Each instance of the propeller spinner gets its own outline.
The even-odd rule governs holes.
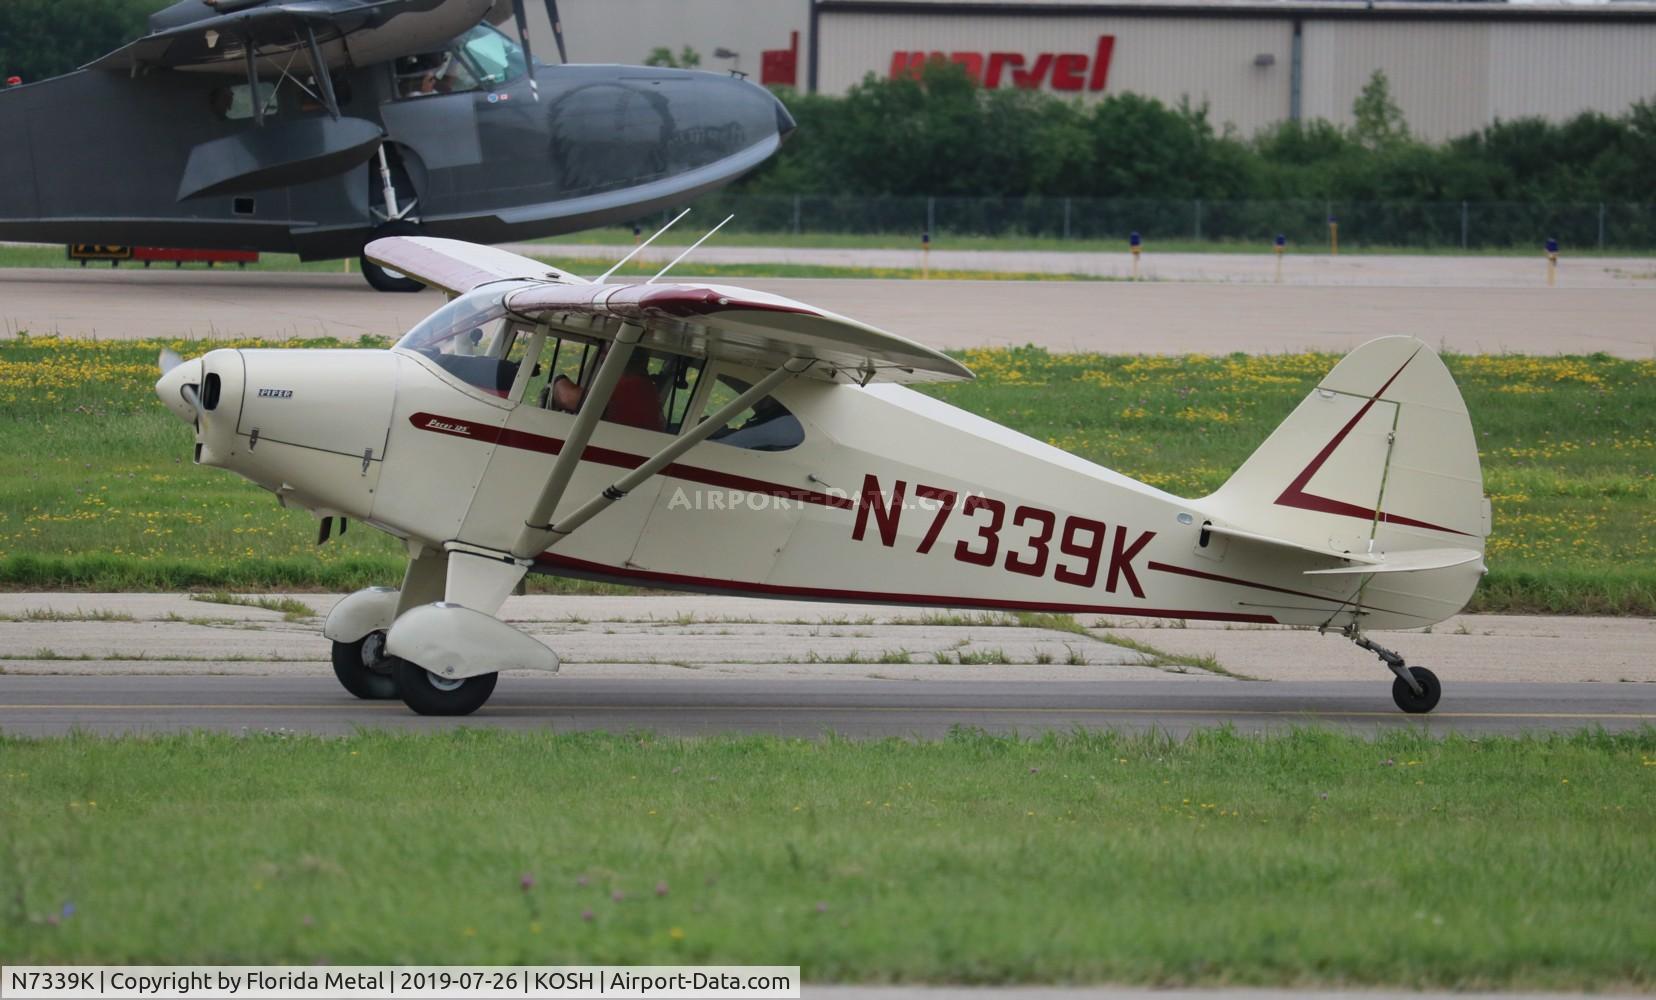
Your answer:
[[[163,349],[158,359],[161,376],[155,387],[158,396],[164,404],[182,420],[193,424],[198,420],[200,411],[199,388],[202,376],[202,363],[199,358],[186,361],[170,349]]]

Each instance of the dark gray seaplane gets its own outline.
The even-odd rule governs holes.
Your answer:
[[[541,65],[529,53],[525,0],[183,0],[151,16],[150,33],[68,75],[0,91],[0,240],[140,244],[295,253],[307,260],[349,257],[380,236],[424,234],[487,243],[546,236],[639,218],[727,183],[771,156],[795,125],[782,104],[764,89],[738,77],[673,69],[610,65]],[[362,257],[364,275],[381,290],[418,290],[421,285]],[[561,58],[566,50],[554,0],[546,0]],[[493,25],[516,20],[516,42]]]

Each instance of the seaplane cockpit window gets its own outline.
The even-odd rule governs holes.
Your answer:
[[[525,75],[528,65],[521,48],[497,30],[486,25],[479,25],[457,40],[449,50],[400,57],[395,62],[397,97],[403,99],[472,91],[500,86]]]
[[[505,397],[513,386],[533,328],[508,316],[504,297],[527,283],[505,282],[486,285],[456,299],[426,318],[398,341],[396,347],[426,356],[449,374],[492,395]]]
[[[527,73],[528,65],[522,49],[499,30],[480,24],[463,36],[458,44],[458,52],[464,59],[483,86],[492,87],[517,79]]]
[[[784,451],[795,447],[804,441],[805,434],[800,421],[781,403],[772,396],[766,396],[711,435],[709,440],[730,446],[762,451]],[[748,383],[729,375],[719,374],[709,396],[707,411],[711,413],[725,406],[751,387]]]

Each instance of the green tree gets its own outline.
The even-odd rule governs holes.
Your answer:
[[[667,46],[656,46],[645,59],[644,65],[675,68],[697,68],[702,60],[699,53],[688,45],[684,45],[676,57]]]
[[[0,78],[17,74],[29,83],[69,72],[147,32],[147,15],[167,5],[168,0],[0,0]]]
[[[1352,132],[1359,143],[1371,150],[1393,147],[1409,140],[1410,134],[1401,109],[1389,94],[1389,82],[1383,71],[1376,69],[1353,103],[1354,126]]]

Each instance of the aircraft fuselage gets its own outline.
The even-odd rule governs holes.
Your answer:
[[[1341,562],[1334,554],[1292,556],[1207,532],[1210,501],[1176,497],[899,385],[855,386],[795,378],[774,394],[804,425],[804,441],[785,452],[752,451],[707,440],[534,560],[538,572],[665,588],[803,599],[1343,627],[1357,614],[1361,577],[1303,575]],[[482,550],[508,552],[575,419],[571,414],[500,399],[457,380],[423,355],[408,351],[219,350],[204,356],[204,371],[221,376],[218,407],[201,415],[199,461],[233,470],[301,507],[372,524],[430,553],[456,543]],[[664,446],[669,435],[601,421],[557,513],[562,517]],[[1482,564],[1446,576],[1441,593],[1401,592],[1360,603],[1364,629],[1426,625],[1456,611],[1477,581]],[[721,368],[750,382],[760,371]]]

